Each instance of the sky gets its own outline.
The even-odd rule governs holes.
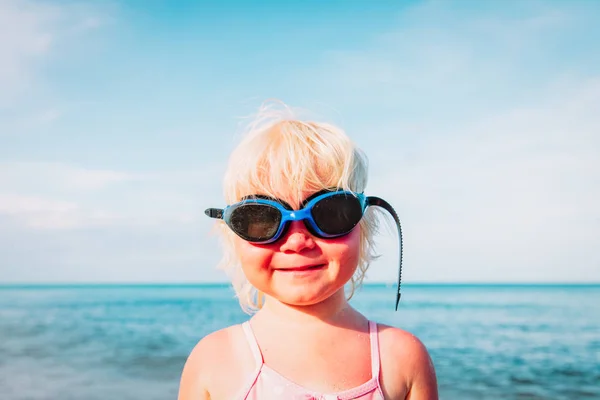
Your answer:
[[[396,208],[404,226],[404,282],[600,282],[600,1],[285,1],[68,1],[0,0],[0,283],[141,282],[189,283],[226,281],[226,275],[216,268],[221,249],[203,209],[224,206],[221,182],[228,156],[248,118],[266,99],[276,99],[308,111],[317,119],[338,124],[369,155],[371,176],[366,193],[386,199]],[[383,230],[376,240],[381,258],[371,265],[366,279],[370,282],[394,282],[397,272],[397,236],[393,230]]]

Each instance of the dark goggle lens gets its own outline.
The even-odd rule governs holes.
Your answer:
[[[323,199],[316,203],[312,209],[311,213],[315,223],[324,232],[331,235],[341,235],[350,232],[359,222],[363,215],[363,211],[359,200],[354,196],[347,194],[338,194]]]
[[[267,240],[273,237],[277,232],[281,219],[281,213],[274,207],[263,204],[244,204],[235,209],[231,214],[229,224],[232,230],[244,238],[249,240],[256,241]]]

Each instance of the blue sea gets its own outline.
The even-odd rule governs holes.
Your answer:
[[[101,286],[0,286],[0,399],[5,400],[34,400],[38,399],[67,400],[155,400],[176,399],[180,374],[187,355],[198,340],[210,332],[246,319],[227,285],[170,286],[166,285],[124,286]],[[417,335],[429,349],[436,367],[441,399],[600,399],[600,285],[405,285],[399,311],[394,313],[394,287],[385,285],[366,285],[352,300],[352,304],[372,319],[403,328]]]

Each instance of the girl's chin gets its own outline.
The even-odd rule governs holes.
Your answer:
[[[273,297],[280,302],[291,306],[302,307],[315,306],[329,299],[344,286],[329,286],[307,285],[299,288],[297,284],[293,287],[281,285]]]

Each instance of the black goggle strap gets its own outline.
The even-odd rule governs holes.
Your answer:
[[[222,209],[213,208],[209,208],[205,210],[205,213],[208,217],[218,219],[222,219],[224,210]]]
[[[379,197],[369,196],[367,200],[369,206],[378,206],[383,208],[391,214],[395,221],[398,229],[399,239],[399,262],[398,283],[396,297],[395,310],[397,311],[399,302],[401,297],[401,283],[402,269],[403,247],[403,243],[401,223],[397,214],[391,205],[387,202]]]

